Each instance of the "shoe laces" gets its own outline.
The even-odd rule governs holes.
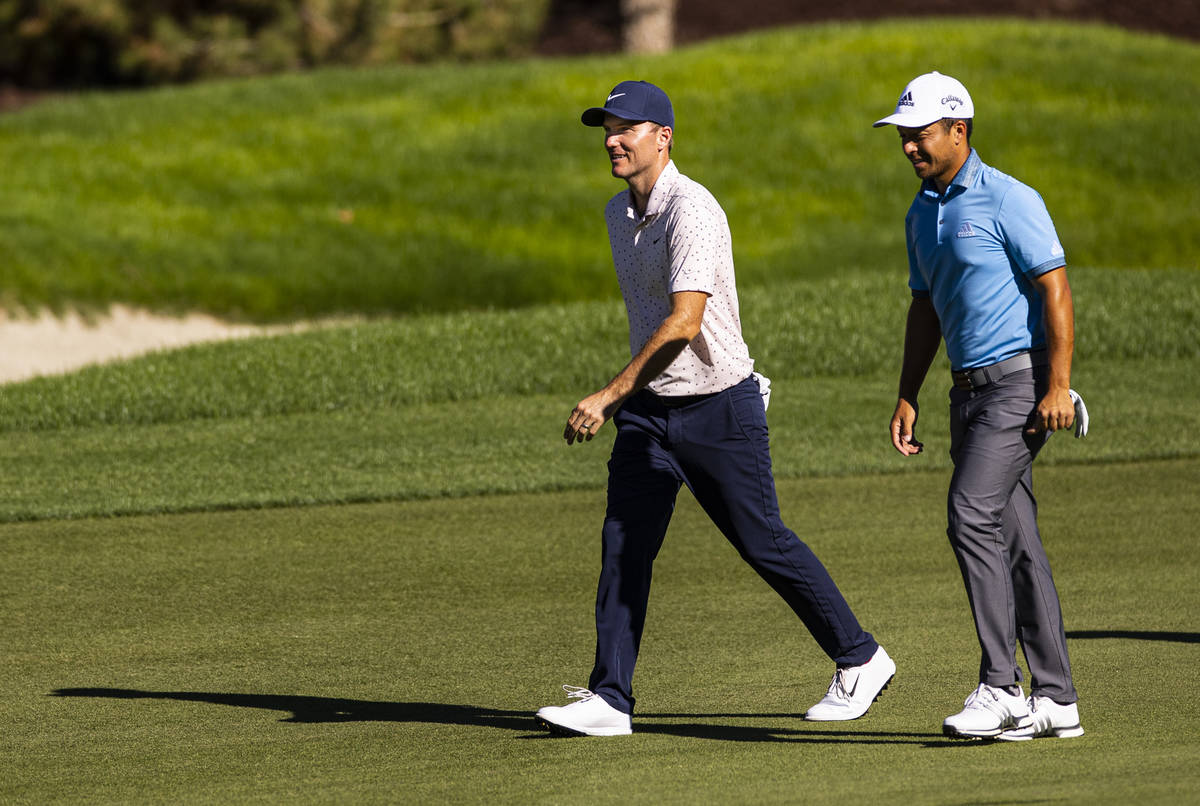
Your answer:
[[[977,709],[990,711],[1003,717],[1009,715],[1009,708],[1001,702],[996,689],[982,682],[964,701],[964,706],[968,709]]]
[[[986,707],[986,703],[982,701],[985,695],[990,696],[991,700],[995,700],[995,696],[985,684],[981,684],[964,700],[964,706],[969,707]]]
[[[1041,697],[1031,697],[1029,705],[1035,731],[1042,732],[1050,728],[1054,718],[1050,707],[1046,706]]]
[[[573,686],[565,684],[561,686],[569,698],[576,699],[580,701],[585,701],[596,696],[593,692],[586,688]]]
[[[851,698],[847,685],[849,681],[851,669],[847,668],[839,668],[835,670],[827,695],[843,701],[849,701]]]

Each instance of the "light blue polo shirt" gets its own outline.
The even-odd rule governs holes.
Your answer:
[[[974,149],[943,195],[929,179],[918,192],[905,218],[912,296],[931,298],[941,326],[952,368],[958,370],[986,366],[1045,344],[1041,298],[1030,279],[1067,263],[1045,203],[1034,189],[983,163]]]

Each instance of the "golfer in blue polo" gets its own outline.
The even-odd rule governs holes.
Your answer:
[[[960,566],[982,651],[977,688],[966,698],[963,710],[944,719],[943,732],[952,737],[1021,740],[1082,735],[1059,600],[1038,530],[1031,464],[1051,431],[1072,428],[1080,405],[1082,424],[1087,412],[1069,387],[1074,339],[1074,315],[1064,252],[1042,198],[1031,188],[983,163],[970,144],[975,111],[965,86],[935,71],[915,78],[902,92],[894,112],[873,125],[896,125],[904,154],[922,182],[905,220],[912,299],[907,319],[898,402],[890,425],[892,446],[904,456],[920,454],[923,445],[914,438],[918,393],[943,338],[952,369],[950,454],[955,465],[948,496],[948,535]],[[1030,698],[1024,697],[1015,651],[1020,641],[1032,676]]]
[[[606,216],[613,259],[628,315],[631,361],[604,387],[580,401],[572,410],[563,432],[567,444],[589,441],[610,418],[617,430],[609,467],[608,500],[602,535],[601,570],[595,609],[597,638],[594,664],[587,688],[564,686],[573,703],[539,709],[537,723],[557,734],[603,736],[630,734],[634,704],[632,681],[645,619],[653,563],[663,541],[681,485],[687,485],[711,519],[747,562],[789,604],[837,667],[826,696],[805,714],[809,720],[847,720],[861,717],[895,674],[896,665],[870,634],[864,631],[820,560],[781,520],[772,473],[765,413],[768,382],[756,373],[741,331],[729,227],[722,209],[708,190],[680,173],[670,157],[675,123],[672,105],[662,89],[643,81],[624,81],[613,88],[602,105],[583,112],[582,123],[602,128],[612,174],[628,185],[607,204]]]

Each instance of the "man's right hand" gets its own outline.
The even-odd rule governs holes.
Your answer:
[[[614,398],[611,385],[585,398],[576,405],[568,419],[564,432],[564,438],[568,445],[578,442],[590,441],[602,425],[609,419],[622,402],[621,398]]]
[[[901,397],[898,402],[891,421],[891,433],[892,443],[896,450],[904,456],[908,456],[921,453],[924,445],[914,439],[915,426],[918,416],[918,406]]]

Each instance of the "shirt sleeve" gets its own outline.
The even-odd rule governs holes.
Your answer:
[[[1066,264],[1065,255],[1045,204],[1040,195],[1030,187],[1017,182],[1007,193],[1001,203],[999,221],[1008,254],[1020,270],[1031,277],[1039,275]]]
[[[702,204],[692,198],[681,201],[668,218],[666,232],[669,249],[669,276],[667,286],[668,292],[697,291],[712,295],[715,290],[718,267],[732,260],[731,239],[727,221],[719,206]]]

